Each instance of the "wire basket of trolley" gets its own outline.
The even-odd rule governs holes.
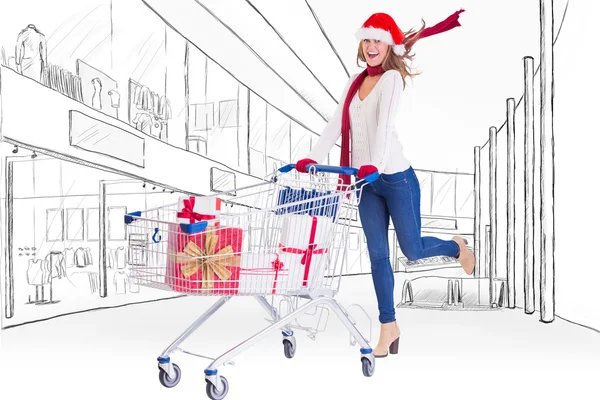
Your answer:
[[[169,356],[195,331],[233,296],[253,296],[272,318],[269,326],[212,361],[204,371],[207,395],[212,399],[223,399],[229,391],[229,384],[218,368],[274,330],[282,330],[285,357],[292,358],[296,350],[296,340],[292,328],[292,321],[303,313],[318,306],[327,306],[346,325],[351,337],[361,346],[360,355],[364,376],[373,376],[374,358],[368,342],[359,331],[347,312],[334,298],[338,291],[347,252],[347,239],[352,212],[359,203],[361,187],[379,178],[377,172],[351,184],[343,184],[337,174],[356,175],[357,169],[310,164],[308,174],[296,172],[294,163],[278,169],[261,183],[214,196],[182,197],[177,203],[143,211],[132,212],[125,215],[129,241],[129,269],[140,285],[190,295],[220,297],[217,301],[158,356],[159,380],[165,387],[173,387],[179,383],[181,371]],[[305,299],[306,303],[284,315],[267,300],[267,296]]]

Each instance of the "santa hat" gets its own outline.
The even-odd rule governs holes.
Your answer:
[[[397,25],[392,17],[384,13],[375,13],[366,20],[360,29],[356,32],[355,37],[359,40],[369,39],[378,40],[392,46],[393,52],[397,55],[403,55],[405,52],[405,47],[403,43],[405,40],[405,35]],[[431,27],[424,29],[421,33],[419,39],[449,30],[460,25],[458,21],[459,14],[465,11],[461,9],[453,14],[443,21]]]
[[[378,40],[392,46],[395,54],[402,55],[406,52],[403,43],[405,37],[403,32],[397,25],[392,17],[384,13],[375,13],[367,19],[360,29],[356,32],[355,37],[359,40],[369,39]]]

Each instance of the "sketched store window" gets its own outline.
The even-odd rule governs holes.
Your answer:
[[[87,215],[86,219],[87,225],[87,241],[99,241],[99,208],[91,208],[87,210]]]
[[[73,209],[67,209],[66,235],[68,241],[84,241],[84,209],[78,208]]]
[[[191,114],[190,116],[192,120],[193,131],[208,131],[214,128],[214,103],[209,103],[192,104],[190,107]]]
[[[236,187],[236,178],[235,173],[230,172],[222,170],[218,168],[212,167],[210,171],[210,187],[212,192],[226,192],[235,195]]]
[[[124,221],[124,216],[127,212],[127,207],[108,207],[107,220],[108,218],[108,240],[113,241],[121,241],[126,240],[126,235],[127,235],[125,222]]]
[[[63,221],[64,215],[62,209],[46,209],[46,240],[50,242],[64,241],[64,228]]]
[[[234,127],[238,127],[238,105],[237,100],[228,100],[226,101],[221,101],[219,104],[219,125],[221,128]]]

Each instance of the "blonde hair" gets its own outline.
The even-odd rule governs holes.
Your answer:
[[[404,88],[406,85],[406,78],[408,77],[412,78],[420,74],[419,72],[414,72],[408,63],[413,61],[414,54],[410,54],[412,47],[420,37],[421,33],[425,27],[425,23],[422,19],[422,26],[417,30],[411,29],[404,33],[405,38],[402,44],[405,46],[405,53],[402,55],[396,55],[393,51],[393,47],[389,46],[388,51],[381,65],[384,71],[393,70],[399,71],[402,77]],[[362,41],[358,44],[357,64],[360,68],[360,61],[366,63],[366,58],[363,51]]]

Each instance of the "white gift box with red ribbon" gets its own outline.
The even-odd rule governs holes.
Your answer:
[[[275,286],[273,293],[282,293],[286,291],[305,288],[310,289],[321,287],[327,265],[328,248],[333,232],[334,224],[329,217],[291,214],[285,216],[282,225],[278,255],[279,264],[276,268]]]
[[[177,222],[180,223],[190,224],[202,221],[218,219],[220,217],[221,203],[221,199],[217,197],[207,197],[183,196],[178,198],[177,212]],[[219,225],[218,220],[208,223],[211,225],[217,226]]]
[[[277,273],[277,254],[273,253],[269,254],[259,253],[255,254],[251,253],[243,253],[241,259],[239,294],[254,294],[259,295],[271,292],[274,284]]]

